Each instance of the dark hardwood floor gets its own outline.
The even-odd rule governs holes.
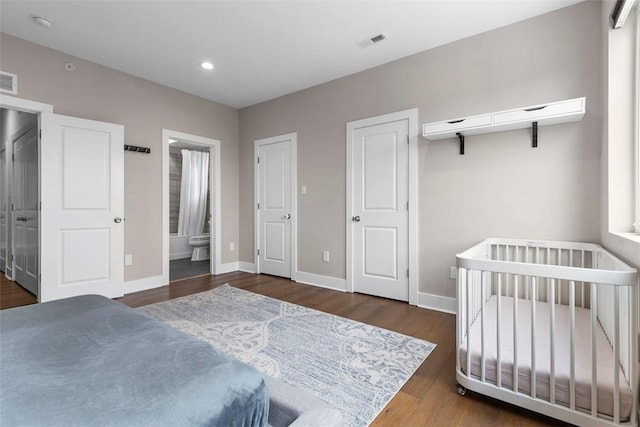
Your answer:
[[[564,425],[557,421],[537,414],[469,391],[465,396],[459,396],[456,391],[455,368],[455,316],[419,308],[400,302],[359,294],[345,293],[297,283],[273,276],[235,272],[216,276],[203,276],[177,281],[163,287],[127,295],[118,300],[132,307],[137,307],[212,289],[226,283],[239,288],[392,330],[434,343],[438,346],[371,425],[375,427],[390,426],[539,426]],[[3,278],[0,290],[0,308],[6,308],[35,303],[34,297],[14,283]]]

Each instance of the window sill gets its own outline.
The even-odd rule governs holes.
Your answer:
[[[603,237],[602,243],[605,248],[636,268],[640,269],[640,235],[635,233],[627,232],[607,232]]]

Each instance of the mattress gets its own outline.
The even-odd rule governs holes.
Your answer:
[[[587,411],[591,411],[592,362],[590,314],[589,309],[575,308],[575,397],[576,407]],[[569,306],[555,304],[555,402],[569,406],[570,351],[570,315]],[[536,360],[536,397],[549,401],[550,395],[550,304],[536,301]],[[597,409],[599,413],[613,417],[614,363],[613,351],[602,328],[598,325],[596,337],[597,385]],[[518,357],[518,388],[520,392],[531,395],[531,304],[529,300],[518,299],[518,335],[517,339]],[[513,390],[513,313],[514,299],[510,297],[501,297],[501,375],[502,387]],[[497,297],[492,295],[485,304],[485,380],[496,384],[497,361],[496,330]],[[471,375],[479,378],[481,373],[481,322],[479,314],[471,325],[470,333]],[[616,373],[619,377],[620,395],[620,420],[628,420],[632,406],[632,392],[619,364]],[[465,336],[460,347],[460,365],[462,370],[466,375],[467,363],[467,345]]]
[[[106,298],[91,295],[0,311],[0,425],[13,426],[72,425],[85,426],[263,426],[267,423],[269,407],[267,386],[263,377],[253,368],[213,349],[210,345],[187,335],[161,322]]]

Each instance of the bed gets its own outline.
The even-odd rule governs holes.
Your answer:
[[[0,425],[13,426],[63,425],[176,426],[265,426],[270,412],[267,384],[259,372],[247,365],[215,350],[207,344],[119,303],[100,296],[90,295],[0,311]]]

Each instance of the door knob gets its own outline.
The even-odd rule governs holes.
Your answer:
[[[291,218],[291,214],[289,213],[287,213],[284,218],[286,219],[290,219]]]
[[[355,216],[351,219],[355,222],[360,222],[360,218],[359,216]]]
[[[115,223],[120,223],[122,222],[122,218],[118,217],[115,217],[114,220]]]

